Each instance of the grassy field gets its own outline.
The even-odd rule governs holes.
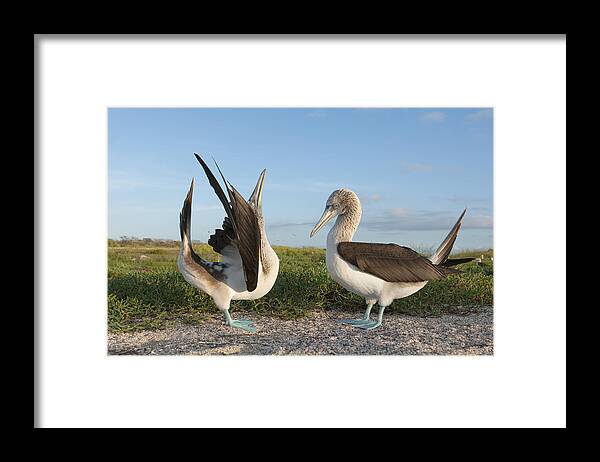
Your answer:
[[[179,273],[176,266],[178,243],[174,241],[159,241],[141,240],[118,241],[108,240],[108,326],[110,331],[117,332],[162,328],[177,322],[199,325],[209,316],[220,315],[210,298],[187,283]],[[364,300],[350,293],[329,278],[326,267],[324,249],[306,248],[274,247],[280,259],[280,272],[274,287],[267,296],[255,301],[233,301],[231,313],[246,311],[289,319],[295,319],[310,315],[311,311],[333,309],[337,307],[355,308],[358,317],[364,308]],[[424,289],[407,298],[395,301],[387,310],[417,316],[438,316],[445,313],[464,314],[477,311],[480,306],[493,304],[493,270],[490,258],[494,252],[477,250],[470,252],[457,253],[452,256],[485,256],[482,266],[472,262],[460,266],[464,273],[427,284]],[[195,251],[206,259],[217,261],[218,257],[207,244],[194,244]]]

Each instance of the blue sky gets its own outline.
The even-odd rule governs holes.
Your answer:
[[[329,226],[309,240],[309,232],[322,213],[326,199],[333,190],[344,186],[358,193],[363,206],[362,224],[355,236],[355,241],[392,242],[423,250],[435,247],[445,236],[464,207],[468,209],[455,249],[492,248],[493,163],[492,152],[493,115],[491,108],[361,109],[300,108],[296,109],[264,109],[110,108],[109,113],[109,237],[116,239],[123,235],[156,238],[179,239],[178,214],[192,177],[196,179],[192,220],[192,239],[205,242],[216,227],[220,227],[224,212],[192,153],[197,152],[212,166],[214,157],[228,180],[245,196],[249,196],[262,169],[267,169],[263,203],[269,239],[273,245],[309,246],[324,247]]]

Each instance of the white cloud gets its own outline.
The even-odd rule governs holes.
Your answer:
[[[432,164],[424,163],[411,163],[406,165],[406,169],[411,172],[430,172],[434,169]]]
[[[392,208],[385,215],[366,220],[364,221],[363,226],[367,229],[374,231],[385,232],[395,232],[399,230],[450,230],[460,215],[460,210],[449,212],[443,211],[411,210],[404,208]],[[462,227],[466,229],[493,229],[493,220],[491,216],[481,214],[475,215],[470,215],[468,211],[463,221]]]
[[[480,196],[465,194],[467,195],[452,195],[445,198],[446,200],[457,203],[461,203],[466,204],[474,203],[490,202],[492,198],[488,196],[482,197],[484,196]]]
[[[477,122],[490,119],[492,118],[493,113],[492,109],[484,109],[479,111],[468,114],[463,118],[468,122]]]
[[[398,207],[397,208],[393,208],[391,211],[391,215],[395,217],[404,217],[408,215],[408,211],[406,208]]]
[[[463,226],[467,228],[478,228],[489,229],[493,228],[493,217],[486,215],[474,215],[469,217],[465,217]]]
[[[442,112],[438,111],[434,111],[432,112],[428,112],[422,115],[421,118],[422,121],[427,122],[439,123],[443,122],[446,118],[446,114]]]
[[[380,194],[374,193],[374,194],[363,195],[365,194],[359,194],[359,198],[362,204],[380,201],[382,198]]]
[[[310,118],[322,118],[327,117],[327,115],[326,111],[319,109],[312,111],[307,113],[306,116]]]

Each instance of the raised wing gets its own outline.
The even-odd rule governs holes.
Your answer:
[[[418,282],[441,279],[448,274],[456,271],[451,269],[434,265],[431,261],[409,248],[393,244],[385,244],[350,242],[340,242],[338,246],[338,252],[342,259],[349,263],[354,265],[364,272],[375,276],[389,282]]]
[[[193,178],[190,187],[185,199],[180,215],[180,233],[183,250],[182,254],[183,258],[183,263],[188,271],[196,273],[198,278],[202,278],[202,272],[197,272],[195,267],[200,266],[214,278],[222,282],[226,278],[224,271],[227,265],[221,264],[216,264],[205,260],[196,254],[192,246],[191,231],[191,219],[192,199],[194,187],[194,182]]]
[[[260,230],[257,218],[254,210],[236,189],[228,185],[234,217],[235,218],[237,237],[237,245],[243,264],[247,290],[252,291],[256,289],[258,281],[259,264],[260,256]]]
[[[201,157],[194,154],[204,170],[209,182],[223,205],[227,216],[224,220],[222,229],[217,229],[208,242],[217,253],[224,254],[229,253],[227,247],[232,245],[239,252],[247,290],[252,291],[256,289],[258,281],[260,241],[260,231],[258,221],[254,209],[240,194],[237,190],[226,181],[221,172],[229,197],[229,201],[218,181]]]

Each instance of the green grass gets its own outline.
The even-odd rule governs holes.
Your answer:
[[[178,251],[177,242],[109,241],[108,252],[108,326],[110,331],[117,332],[162,328],[177,322],[199,325],[210,316],[219,314],[210,297],[189,285],[178,272],[176,262]],[[306,248],[274,247],[280,259],[280,270],[278,278],[272,290],[260,300],[232,302],[231,312],[247,311],[289,319],[297,319],[310,315],[312,311],[340,308],[353,308],[359,314],[364,309],[364,300],[350,293],[329,278],[325,263],[325,253],[324,249]],[[388,309],[414,316],[438,316],[445,313],[461,314],[475,312],[483,305],[491,305],[493,301],[493,270],[489,257],[493,255],[492,250],[465,252],[452,256],[486,256],[483,267],[473,262],[460,266],[464,273],[428,283],[424,289],[409,297],[394,302]],[[219,258],[207,244],[194,244],[195,251],[204,258],[215,261]]]

